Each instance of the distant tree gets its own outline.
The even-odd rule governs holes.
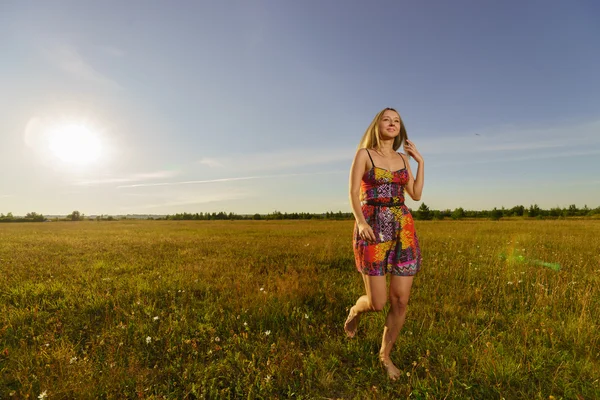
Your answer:
[[[581,209],[580,208],[579,215],[584,216],[592,215],[590,213],[591,211],[587,204]]]
[[[562,215],[562,211],[561,208],[557,207],[554,207],[549,210],[549,216],[554,217],[559,217]]]
[[[442,210],[440,211],[442,219],[445,218],[451,218],[452,212],[450,209],[445,209],[447,210]]]
[[[416,214],[417,214],[417,219],[424,220],[431,220],[432,218],[432,214],[428,206],[423,202],[420,206]]]
[[[565,216],[569,216],[569,217],[578,215],[579,210],[575,204],[573,204],[569,206],[565,213]]]
[[[536,204],[530,206],[527,213],[528,218],[529,217],[537,217],[541,215],[541,211],[540,207]]]
[[[461,207],[459,207],[454,210],[451,215],[451,218],[455,220],[464,218],[465,216],[465,212],[463,208]]]
[[[267,215],[267,218],[270,219],[279,219],[277,220],[283,219],[283,214],[279,211],[276,210],[272,213]]]
[[[83,216],[78,210],[74,211],[66,217],[72,221],[78,221],[82,220]]]
[[[521,217],[524,215],[525,211],[525,207],[521,205],[517,205],[519,206],[512,207],[509,211],[512,216],[517,216]]]
[[[490,215],[490,219],[496,221],[503,217],[503,211],[496,208],[495,208],[488,214]]]
[[[25,219],[32,220],[36,222],[41,222],[45,221],[45,217],[42,215],[35,212],[31,212],[26,214]]]

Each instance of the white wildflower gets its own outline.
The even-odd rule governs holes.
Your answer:
[[[47,391],[43,391],[38,397],[38,399],[45,399],[47,396]]]
[[[272,331],[268,330],[266,332],[265,330],[265,335],[268,336],[272,333],[270,332]]]
[[[151,343],[152,338],[149,336],[147,336],[146,339],[146,343],[149,344]]]
[[[156,321],[160,319],[158,318],[160,317],[156,316],[154,318],[153,316],[153,321]]]

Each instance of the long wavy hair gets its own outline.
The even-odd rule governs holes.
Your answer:
[[[400,119],[400,130],[399,135],[394,138],[393,148],[396,152],[407,138],[407,133],[402,119],[397,110],[388,107],[380,111],[374,118],[365,132],[359,144],[358,149],[363,148],[379,150],[381,147],[381,143],[379,125],[386,110],[390,110],[396,112]]]

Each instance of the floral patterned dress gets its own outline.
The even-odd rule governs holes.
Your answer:
[[[355,222],[353,246],[357,270],[364,274],[374,276],[383,276],[387,273],[399,276],[415,276],[420,269],[421,265],[421,253],[417,236],[415,231],[413,218],[408,208],[404,203],[404,186],[409,182],[409,174],[406,166],[398,171],[391,171],[375,166],[369,153],[373,167],[363,175],[361,185],[361,198],[363,215],[375,234],[376,242],[370,243],[360,238],[357,225]]]

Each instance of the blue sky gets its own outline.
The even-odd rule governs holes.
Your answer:
[[[359,140],[376,112],[388,105],[401,111],[408,133],[427,161],[423,201],[434,209],[480,209],[536,203],[545,208],[573,205],[600,206],[600,49],[600,6],[595,1],[427,1],[247,1],[101,1],[4,1],[0,3],[0,138],[0,212],[66,214],[76,209],[86,214],[156,214],[223,211],[241,213],[350,211],[348,199],[348,172]],[[62,147],[81,155],[77,163],[65,159],[48,148],[50,134],[73,124],[84,127],[100,144],[72,141]]]

